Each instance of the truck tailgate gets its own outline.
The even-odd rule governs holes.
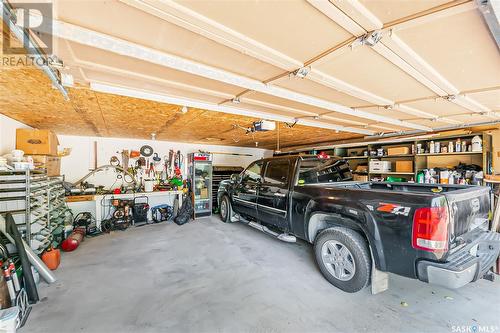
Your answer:
[[[452,249],[460,237],[460,236],[476,228],[487,221],[490,208],[490,189],[487,187],[475,187],[444,193],[448,203],[450,218],[450,243]]]

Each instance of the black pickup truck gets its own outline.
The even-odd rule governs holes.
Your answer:
[[[223,181],[219,187],[218,196],[221,218],[225,222],[240,221],[284,241],[295,242],[297,237],[313,244],[316,261],[322,274],[330,283],[347,292],[357,292],[372,282],[372,289],[380,274],[387,276],[387,272],[451,288],[457,288],[481,278],[494,279],[491,269],[500,254],[500,234],[489,230],[490,195],[489,187],[456,185],[370,182],[353,182],[349,166],[345,160],[335,157],[325,159],[314,156],[288,156],[259,160],[252,163],[239,175],[233,175],[230,180]]]

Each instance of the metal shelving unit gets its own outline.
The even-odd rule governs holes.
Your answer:
[[[48,188],[48,180],[45,173],[37,171],[24,170],[22,171],[0,171],[0,214],[4,214],[8,212],[12,213],[15,222],[22,235],[35,253],[40,254],[50,245],[51,234],[48,228],[49,215]]]
[[[63,177],[59,176],[60,177],[51,177],[48,181],[48,205],[49,209],[48,214],[49,228],[51,235],[51,245],[55,248],[62,242],[63,238],[65,219],[71,214],[69,208],[68,208],[64,199],[65,191],[62,184],[63,182]]]

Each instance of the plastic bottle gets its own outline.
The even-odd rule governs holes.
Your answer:
[[[425,169],[424,180],[424,181],[426,184],[430,183],[430,179],[431,179],[430,173],[428,169]]]
[[[417,174],[417,183],[420,183],[421,184],[425,182],[424,173],[423,171],[419,171]]]
[[[454,151],[454,144],[451,140],[448,145],[448,152],[451,153]]]
[[[430,154],[434,153],[434,147],[435,149],[434,141],[431,141],[429,145],[429,152]]]
[[[461,149],[462,147],[460,138],[459,137],[456,141],[455,151],[457,152],[461,152]]]
[[[472,140],[472,151],[475,152],[481,152],[482,150],[482,142],[480,137],[478,136],[474,136]]]
[[[454,184],[454,172],[450,172],[448,182],[448,184]]]

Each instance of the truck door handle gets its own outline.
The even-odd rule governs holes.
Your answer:
[[[275,191],[274,196],[280,197],[284,197],[287,195],[282,193],[276,192]]]

